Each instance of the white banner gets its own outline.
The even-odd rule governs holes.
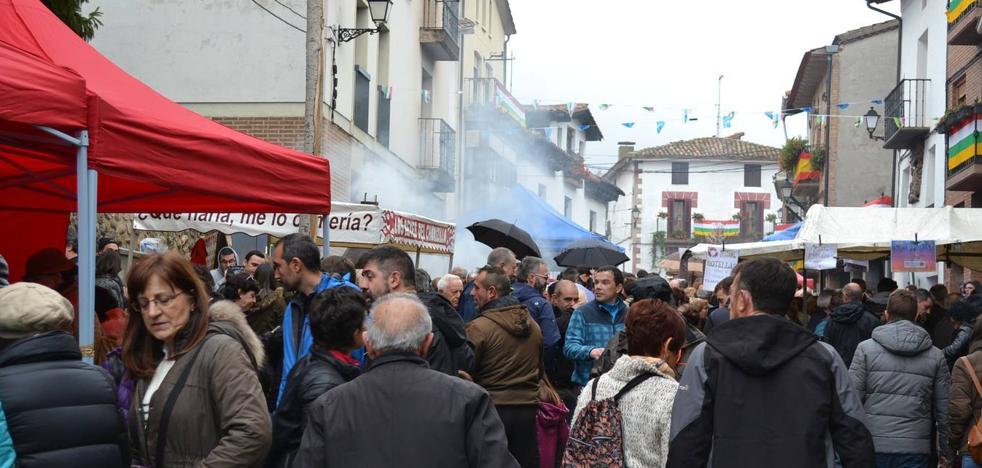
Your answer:
[[[731,274],[739,260],[739,255],[737,251],[730,250],[724,251],[720,248],[714,246],[707,249],[707,258],[705,262],[703,284],[703,289],[707,291],[713,291],[718,283]]]
[[[837,248],[835,244],[827,244],[805,243],[805,270],[824,270],[835,269],[837,265]]]

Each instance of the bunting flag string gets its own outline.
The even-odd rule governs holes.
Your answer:
[[[621,124],[621,125],[627,128],[632,128],[635,126],[635,122],[625,122]]]
[[[601,104],[600,103],[599,108],[601,111],[605,111],[609,109],[612,106],[609,104]]]
[[[654,107],[650,106],[643,106],[642,109],[648,112],[654,112]]]
[[[665,125],[665,122],[663,121],[658,121],[656,124],[656,131],[659,135],[663,129]]]

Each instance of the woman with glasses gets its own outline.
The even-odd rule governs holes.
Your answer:
[[[256,372],[256,350],[245,347],[250,340],[240,340],[228,334],[228,324],[209,323],[209,293],[189,262],[176,254],[155,254],[141,259],[130,272],[127,285],[131,300],[129,307],[131,315],[123,348],[123,361],[129,373],[137,382],[129,414],[130,442],[135,457],[134,464],[157,467],[172,466],[260,466],[271,444],[271,424]],[[242,319],[238,332],[243,335],[252,333]]]

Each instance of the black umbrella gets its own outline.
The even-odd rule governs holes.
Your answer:
[[[582,268],[597,268],[610,265],[618,265],[628,261],[629,259],[624,253],[617,250],[610,243],[595,239],[589,238],[575,241],[570,244],[558,255],[554,259],[559,266]]]
[[[520,259],[530,256],[542,257],[539,248],[528,233],[515,225],[498,219],[491,219],[478,222],[466,227],[474,236],[476,240],[492,248],[505,247],[509,249]]]

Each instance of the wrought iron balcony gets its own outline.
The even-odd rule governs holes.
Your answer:
[[[433,190],[440,192],[453,192],[455,187],[456,133],[443,119],[435,118],[420,118],[420,168],[422,172],[433,184]]]
[[[468,112],[467,119],[472,120],[487,120],[491,116],[506,116],[504,120],[508,120],[514,127],[515,122],[522,128],[526,127],[526,113],[523,106],[516,98],[512,96],[501,82],[495,78],[475,77],[477,78],[465,78],[465,108]]]
[[[459,21],[457,12],[459,1],[441,0],[424,0],[422,24],[420,31],[420,40],[423,50],[436,61],[459,61]]]
[[[927,107],[930,79],[904,79],[892,90],[884,101],[885,111],[884,121],[885,135],[884,149],[908,149],[927,136],[930,131],[927,115]]]
[[[979,45],[982,41],[982,31],[979,25],[982,18],[982,0],[950,0],[947,13],[948,25],[948,39],[947,41],[949,45]]]

